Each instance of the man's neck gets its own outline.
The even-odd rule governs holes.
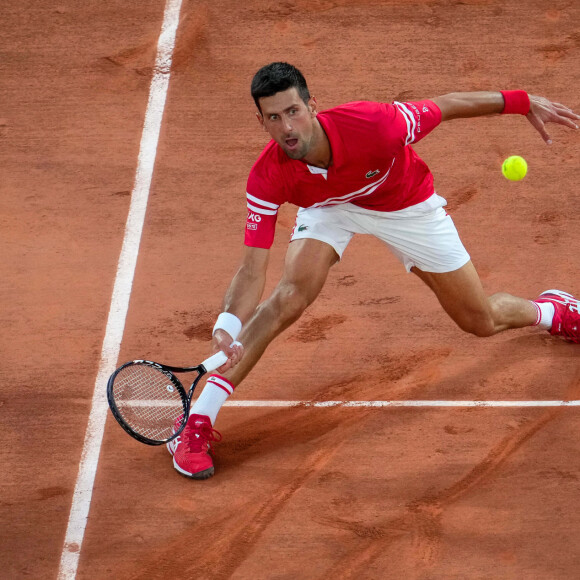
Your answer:
[[[332,152],[329,140],[324,130],[316,118],[315,122],[314,139],[314,145],[306,156],[301,160],[309,165],[320,168],[327,169],[332,163]]]

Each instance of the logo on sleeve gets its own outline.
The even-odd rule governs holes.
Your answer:
[[[261,220],[262,219],[260,215],[256,214],[257,213],[248,212],[248,215],[247,220],[250,222],[254,222],[259,223]]]
[[[379,172],[380,174],[380,170],[377,169],[377,170],[372,171],[372,170],[368,172],[367,173],[365,177],[368,179],[369,179],[378,174]]]
[[[298,227],[298,232],[300,232],[304,231],[308,229],[308,226],[304,224],[303,224]]]
[[[262,219],[260,215],[252,212],[248,212],[248,214],[246,228],[250,230],[257,230],[258,226],[258,223],[260,223]]]

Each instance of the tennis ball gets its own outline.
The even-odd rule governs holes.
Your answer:
[[[521,180],[526,176],[527,170],[527,162],[520,156],[510,156],[503,162],[502,167],[502,172],[505,178],[512,181],[517,181]]]

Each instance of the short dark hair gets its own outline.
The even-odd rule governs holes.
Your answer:
[[[307,104],[310,98],[310,95],[304,75],[294,66],[284,62],[275,62],[261,68],[255,75],[251,84],[251,94],[258,109],[261,113],[261,108],[259,102],[260,98],[272,96],[279,92],[292,88],[296,88],[302,100]]]

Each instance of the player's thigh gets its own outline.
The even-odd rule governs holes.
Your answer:
[[[434,292],[443,308],[458,325],[466,330],[485,332],[487,325],[491,324],[492,316],[490,305],[486,294],[481,283],[479,276],[472,262],[468,261],[465,265],[451,272],[439,273],[423,271],[414,266],[411,271],[421,278]]]
[[[409,272],[413,266],[427,272],[444,273],[455,271],[466,264],[470,258],[468,253],[462,243],[460,237],[451,217],[440,207],[435,210],[399,219],[385,219],[378,222],[377,236],[385,242],[404,265]]]
[[[283,275],[279,287],[299,294],[310,304],[315,299],[324,285],[330,269],[339,260],[339,256],[333,247],[327,243],[316,239],[305,238],[292,241],[289,245],[286,256]]]
[[[315,208],[300,208],[297,213],[295,226],[291,236],[292,246],[297,240],[310,239],[324,242],[333,248],[340,259],[355,233],[368,233],[363,230],[353,221],[351,216],[340,205]]]

